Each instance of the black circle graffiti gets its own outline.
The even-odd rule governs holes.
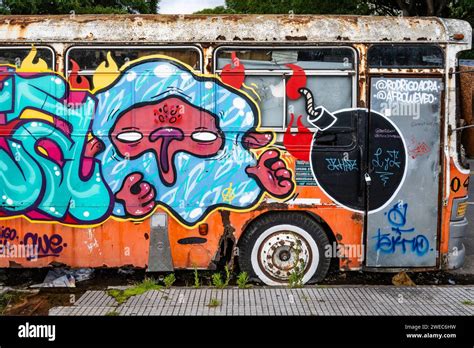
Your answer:
[[[402,182],[406,168],[406,151],[402,136],[392,122],[381,114],[363,109],[353,109],[343,110],[331,113],[322,107],[315,118],[308,117],[308,121],[318,128],[313,138],[310,160],[313,175],[320,186],[330,197],[338,203],[353,210],[364,211],[367,203],[369,211],[375,210],[385,205],[397,191]],[[366,185],[369,185],[369,199],[367,200]]]

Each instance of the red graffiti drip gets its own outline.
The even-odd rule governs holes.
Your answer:
[[[70,59],[70,61],[72,65],[72,69],[71,73],[69,77],[69,82],[71,87],[77,89],[90,89],[90,85],[88,80],[84,77],[79,75],[78,73],[80,70],[79,64],[72,59]]]
[[[239,90],[242,86],[245,78],[245,68],[238,58],[235,52],[231,52],[231,58],[232,62],[224,66],[221,73],[221,78],[223,82]]]
[[[288,98],[292,100],[296,100],[300,98],[301,94],[298,89],[305,87],[307,82],[306,72],[300,67],[296,65],[292,64],[286,64],[286,66],[290,68],[293,72],[286,85],[286,93]]]
[[[302,116],[303,115],[299,115],[297,119],[297,123],[298,131],[294,135],[291,131],[292,126],[294,121],[295,115],[291,114],[290,122],[286,130],[283,140],[283,142],[288,152],[296,158],[305,161],[309,161],[309,157],[313,134],[308,128],[304,126],[301,120]]]

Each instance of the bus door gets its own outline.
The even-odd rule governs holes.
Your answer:
[[[442,79],[432,77],[372,76],[370,80],[369,116],[368,125],[369,132],[367,154],[368,171],[365,175],[367,191],[366,267],[436,267],[438,239],[439,178],[440,172],[440,116],[442,101]]]

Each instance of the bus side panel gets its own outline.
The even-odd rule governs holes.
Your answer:
[[[73,267],[116,267],[127,265],[143,267],[146,263],[148,258],[149,221],[144,223],[137,224],[132,222],[121,222],[110,220],[99,226],[87,228],[70,227],[58,224],[44,223],[33,223],[21,218],[0,221],[1,241],[3,249],[2,257],[0,257],[0,267],[45,267],[54,263],[67,265]]]
[[[449,173],[450,182],[449,183],[449,198],[446,206],[443,206],[441,227],[440,246],[441,268],[459,268],[464,263],[465,250],[462,242],[467,232],[467,222],[465,215],[467,207],[469,179],[469,174],[467,170],[461,171],[455,163],[455,159],[451,158],[450,162]]]

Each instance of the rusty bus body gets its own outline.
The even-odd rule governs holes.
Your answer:
[[[0,267],[46,267],[57,263],[75,267],[118,267],[129,265],[153,271],[172,271],[176,269],[214,269],[237,258],[241,269],[270,286],[287,281],[290,273],[303,268],[305,282],[323,280],[332,258],[338,257],[340,270],[430,270],[456,268],[463,264],[469,170],[461,164],[457,127],[459,123],[457,71],[457,53],[471,48],[471,28],[465,21],[435,18],[267,15],[179,16],[70,16],[0,16],[0,225],[2,253]]]

